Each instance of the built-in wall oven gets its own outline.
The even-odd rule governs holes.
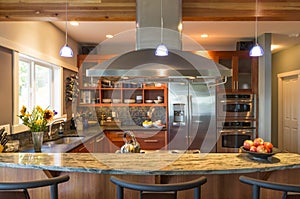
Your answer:
[[[218,95],[217,100],[217,152],[238,152],[244,141],[248,139],[254,139],[256,136],[256,125],[255,98],[254,94],[244,93],[223,93]]]
[[[220,117],[228,117],[249,118],[254,118],[255,116],[255,100],[253,94],[221,94],[219,95],[218,96],[218,103],[217,112],[218,110],[217,116]]]
[[[217,121],[217,134],[218,138],[217,145],[217,152],[238,152],[240,147],[243,145],[244,140],[252,139],[255,137],[256,131],[256,126],[255,121],[249,120],[232,120],[228,121]]]

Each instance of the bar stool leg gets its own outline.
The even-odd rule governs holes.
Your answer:
[[[116,189],[117,193],[117,199],[123,199],[124,192],[124,188],[120,186],[117,186],[117,191]]]
[[[201,197],[201,191],[199,187],[195,187],[197,188],[194,188],[194,199],[200,199]]]
[[[253,185],[253,194],[252,199],[259,199],[260,197],[260,187],[256,185]]]

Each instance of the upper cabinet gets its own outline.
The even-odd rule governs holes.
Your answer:
[[[257,93],[258,77],[257,70],[258,72],[258,57],[249,57],[249,51],[210,51],[209,54],[214,61],[219,63],[231,69],[232,69],[232,77],[228,77],[226,82],[224,86],[226,92],[238,92]],[[218,88],[222,91],[221,87]]]

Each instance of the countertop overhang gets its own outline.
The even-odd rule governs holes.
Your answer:
[[[275,154],[269,162],[260,162],[252,159],[245,153],[210,153],[206,154],[202,153],[198,154],[179,153],[175,154],[168,151],[154,151],[144,154],[128,154],[106,153],[0,153],[0,167],[20,168],[37,169],[70,172],[79,172],[105,174],[150,175],[182,175],[205,174],[227,174],[240,173],[263,172],[288,169],[296,169],[300,168],[300,155],[293,153],[281,153]]]

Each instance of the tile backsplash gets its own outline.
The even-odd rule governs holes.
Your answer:
[[[103,114],[107,117],[113,117],[112,112],[115,112],[115,118],[113,119],[119,119],[117,120],[121,121],[121,125],[126,126],[133,125],[137,125],[141,126],[143,121],[146,120],[153,120],[151,121],[161,120],[165,125],[166,121],[166,107],[156,106],[148,107],[150,106],[115,106],[111,107],[81,107],[78,111],[81,115],[83,114],[87,116],[88,116],[88,120],[98,120],[100,123],[101,117],[102,113]],[[152,117],[150,119],[149,115],[149,111],[150,112]]]

